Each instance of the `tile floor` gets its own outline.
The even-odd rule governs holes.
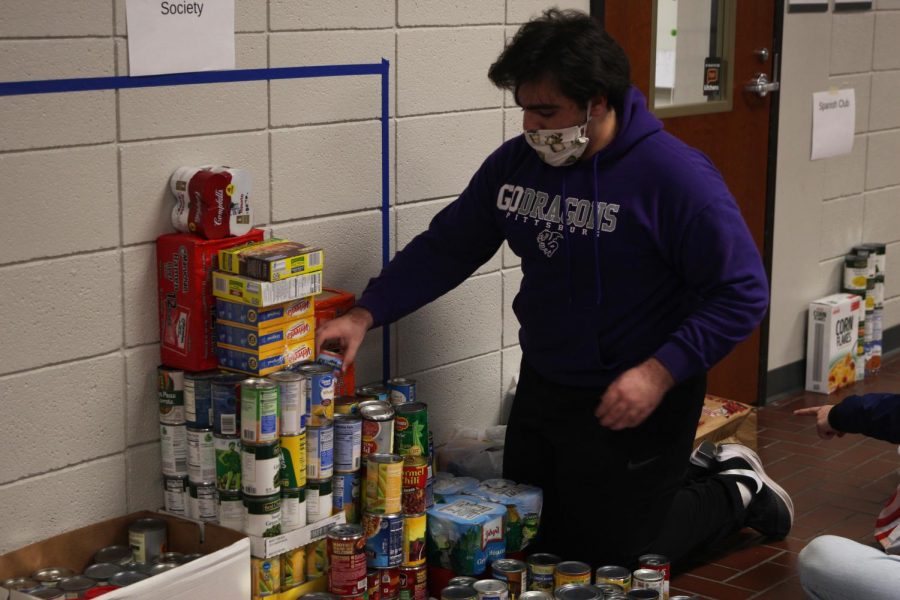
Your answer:
[[[775,399],[759,410],[759,453],[769,474],[791,494],[795,505],[795,522],[790,535],[781,542],[768,542],[749,528],[740,532],[704,556],[703,563],[682,573],[673,575],[672,592],[723,600],[754,599],[801,599],[806,596],[799,585],[796,568],[797,553],[815,536],[826,533],[844,536],[866,544],[875,544],[872,533],[876,515],[897,486],[900,463],[897,446],[856,435],[850,435],[826,441],[817,437],[814,418],[793,416],[794,408],[833,403],[848,395],[872,392],[900,392],[900,356],[891,357],[877,376],[846,390],[828,396],[799,392]]]

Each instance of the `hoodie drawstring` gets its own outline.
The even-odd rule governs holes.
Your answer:
[[[599,240],[600,222],[599,199],[598,164],[599,152],[593,156],[593,189],[594,193],[593,202],[593,208],[595,213],[594,226],[594,260],[595,274],[596,296],[596,305],[600,304],[602,296],[601,274],[600,270],[599,251]]]

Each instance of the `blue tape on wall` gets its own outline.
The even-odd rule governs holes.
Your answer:
[[[381,121],[382,137],[381,141],[382,177],[382,267],[386,266],[390,258],[389,133],[389,61],[383,58],[381,63],[291,67],[182,73],[139,77],[121,76],[4,82],[0,82],[0,96],[8,96],[168,86],[207,84],[305,78],[374,75],[381,75]],[[386,325],[383,329],[383,376],[386,381],[390,376],[390,327]]]

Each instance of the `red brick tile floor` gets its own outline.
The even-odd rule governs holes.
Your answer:
[[[875,545],[872,533],[876,516],[897,485],[900,462],[897,446],[858,435],[849,435],[824,441],[817,436],[814,418],[793,416],[793,409],[837,402],[847,395],[874,392],[900,392],[900,355],[888,359],[879,375],[829,396],[798,391],[772,400],[758,412],[758,436],[759,452],[768,473],[791,494],[795,507],[795,520],[792,531],[784,541],[771,542],[750,529],[743,530],[704,554],[694,567],[673,575],[672,592],[722,600],[753,599],[779,600],[805,598],[796,571],[797,555],[813,537],[827,533],[848,537],[864,544]]]

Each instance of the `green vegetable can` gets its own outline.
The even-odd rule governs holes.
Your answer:
[[[396,414],[395,421],[395,453],[404,456],[428,456],[428,428],[427,405],[422,402],[409,402],[393,406]]]
[[[261,497],[244,496],[243,501],[246,509],[245,534],[261,537],[273,537],[281,533],[281,497],[279,493],[274,495]]]
[[[237,436],[227,436],[215,434],[214,438],[217,490],[224,491],[239,492],[241,488],[241,439]]]
[[[241,485],[243,493],[252,496],[267,496],[280,493],[282,476],[281,469],[282,456],[280,443],[276,441],[275,443],[257,446],[244,444],[241,450]]]

